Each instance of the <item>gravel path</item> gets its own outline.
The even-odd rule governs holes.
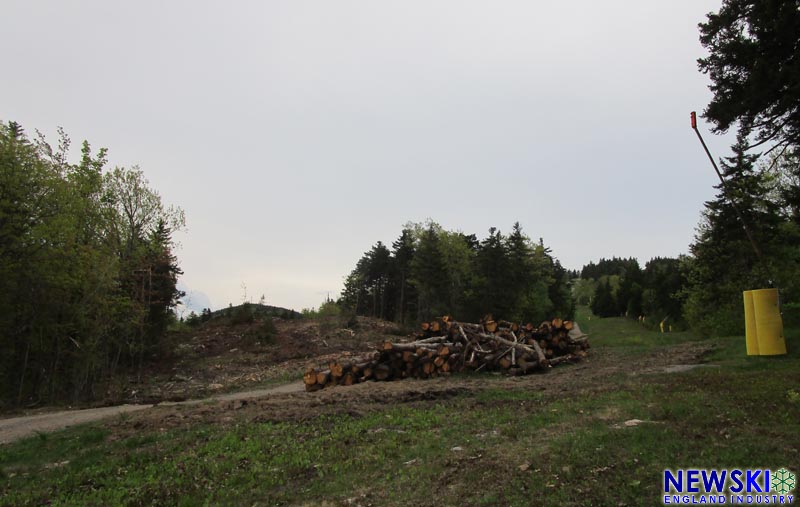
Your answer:
[[[76,425],[95,421],[120,414],[149,409],[155,405],[136,405],[129,404],[118,406],[62,411],[37,415],[0,419],[0,444],[4,444],[36,434],[60,430]],[[163,403],[159,405],[189,405],[217,401],[226,401],[264,397],[272,394],[291,393],[304,391],[304,385],[301,381],[269,388],[226,394],[203,399]]]

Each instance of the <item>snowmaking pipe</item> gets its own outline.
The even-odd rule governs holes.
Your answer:
[[[701,135],[697,126],[697,122],[696,111],[691,111],[691,127],[695,132],[707,156],[720,180],[723,193],[731,203],[737,215],[741,222],[745,232],[757,257],[768,270],[769,268],[764,258],[738,205],[728,190],[726,183],[715,161]]]
[[[748,355],[785,355],[787,351],[783,331],[783,325],[780,312],[781,303],[780,292],[773,271],[764,258],[739,207],[729,189],[697,127],[696,112],[691,111],[691,126],[697,135],[712,165],[720,180],[723,194],[729,200],[742,224],[745,232],[758,259],[772,278],[770,285],[774,288],[747,291],[743,292],[745,311],[746,349]]]

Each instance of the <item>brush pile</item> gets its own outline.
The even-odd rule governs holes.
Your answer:
[[[524,326],[504,321],[495,322],[489,314],[479,324],[461,323],[446,317],[422,324],[422,330],[412,342],[397,343],[388,341],[380,345],[370,358],[353,362],[332,361],[324,368],[308,368],[304,376],[306,391],[314,391],[337,385],[349,385],[370,380],[384,381],[411,378],[429,378],[464,371],[501,371],[515,376],[545,370],[560,363],[578,361],[585,356],[589,345],[587,336],[579,333],[573,322],[556,319],[543,322],[537,327],[529,323]]]

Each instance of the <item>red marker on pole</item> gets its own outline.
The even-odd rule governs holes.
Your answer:
[[[691,125],[692,129],[696,129],[697,127],[696,117],[696,113],[697,112],[693,111],[691,113]]]

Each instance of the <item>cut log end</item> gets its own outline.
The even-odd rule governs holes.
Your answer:
[[[377,344],[376,350],[366,362],[342,360],[328,362],[327,369],[310,366],[303,377],[306,390],[311,392],[331,386],[350,385],[369,380],[398,380],[408,378],[427,379],[464,371],[500,371],[510,375],[520,375],[532,372],[544,372],[554,365],[576,361],[586,356],[589,345],[585,335],[573,339],[568,332],[576,327],[572,321],[555,318],[544,322],[537,327],[530,323],[523,326],[510,321],[496,320],[487,314],[478,324],[457,322],[447,315],[422,324],[423,331],[417,334],[417,341],[397,342],[387,341]]]

